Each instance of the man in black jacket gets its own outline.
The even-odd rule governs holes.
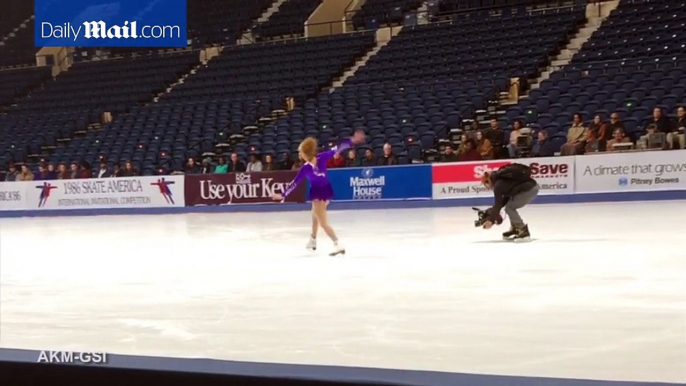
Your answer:
[[[495,201],[493,206],[487,212],[490,218],[484,224],[484,229],[489,229],[497,222],[500,210],[504,207],[507,215],[510,219],[511,227],[508,232],[503,233],[504,240],[523,241],[528,241],[530,238],[530,233],[528,227],[524,222],[517,210],[522,208],[532,201],[538,194],[539,190],[539,186],[535,180],[531,177],[531,170],[527,165],[515,164],[507,165],[492,173],[485,173],[481,182],[489,189],[493,189]]]

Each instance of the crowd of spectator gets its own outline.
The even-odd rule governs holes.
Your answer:
[[[671,149],[682,149],[686,147],[684,141],[684,129],[686,125],[686,116],[684,107],[677,107],[676,117],[673,121],[664,115],[662,108],[656,107],[653,111],[652,117],[644,125],[641,136],[634,141],[627,135],[625,127],[618,113],[611,113],[610,122],[604,123],[599,115],[595,116],[593,121],[587,126],[583,126],[582,117],[575,113],[573,123],[567,134],[567,142],[562,146],[561,155],[577,155],[600,152],[612,152],[631,149],[643,150],[648,149],[666,150]]]
[[[0,181],[34,181],[57,180],[76,179],[95,178],[128,177],[137,176],[138,174],[131,161],[126,162],[123,169],[118,164],[111,168],[108,167],[107,163],[103,161],[97,170],[94,170],[88,162],[77,163],[73,161],[68,169],[66,164],[59,164],[56,168],[54,164],[40,163],[36,172],[30,170],[28,166],[24,164],[19,166],[10,163],[6,172],[0,174]]]
[[[684,132],[686,125],[686,112],[684,107],[678,107],[675,120],[670,120],[658,106],[653,112],[652,118],[645,124],[642,135],[635,141],[628,137],[618,113],[612,113],[609,122],[604,122],[599,114],[586,126],[580,114],[574,114],[572,124],[567,133],[567,140],[560,150],[560,155],[578,155],[601,152],[611,152],[632,149],[685,149]],[[446,145],[439,162],[461,162],[528,157],[550,157],[555,155],[555,148],[546,131],[542,129],[536,133],[518,120],[514,122],[508,138],[496,119],[492,119],[488,128],[482,131],[476,121],[461,137],[456,151],[452,145]],[[0,174],[0,181],[25,181],[92,178],[127,177],[140,175],[131,161],[125,162],[123,168],[115,164],[111,169],[103,159],[96,171],[89,164],[72,162],[68,170],[66,164],[41,163],[36,171],[30,170],[28,166],[10,164],[7,171]],[[236,153],[232,153],[227,161],[224,156],[218,156],[216,164],[208,157],[198,163],[192,158],[188,159],[184,169],[170,174],[203,174],[245,172],[264,172],[284,170],[297,170],[302,166],[299,160],[294,161],[289,153],[283,153],[278,161],[271,155],[260,156],[252,153],[244,164]],[[327,163],[327,168],[365,167],[397,165],[399,161],[390,144],[384,144],[382,156],[376,157],[371,149],[366,149],[363,157],[359,157],[355,148],[332,158]],[[160,170],[158,174],[168,174],[167,170]]]
[[[686,112],[684,107],[677,107],[675,120],[670,120],[660,107],[655,107],[652,118],[645,123],[640,137],[634,141],[628,135],[618,113],[612,113],[608,122],[604,122],[599,114],[588,124],[583,123],[583,117],[579,114],[574,114],[572,124],[567,133],[567,141],[562,146],[559,153],[564,156],[604,152],[613,152],[634,149],[638,150],[653,149],[685,149],[684,130],[686,126]],[[534,139],[534,130],[524,127],[523,121],[517,120],[513,123],[508,142],[504,142],[506,135],[496,119],[491,119],[489,128],[481,130],[476,122],[461,137],[460,144],[456,153],[451,145],[446,146],[440,162],[459,162],[528,157],[550,157],[556,154],[554,146],[545,130],[538,131]]]

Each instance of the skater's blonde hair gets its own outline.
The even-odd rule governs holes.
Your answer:
[[[315,159],[317,151],[317,140],[311,137],[309,137],[302,141],[298,148],[300,157],[305,161],[313,163]]]

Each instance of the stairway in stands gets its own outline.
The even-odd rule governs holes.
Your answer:
[[[587,23],[570,39],[570,41],[566,46],[562,48],[559,54],[551,59],[550,64],[531,85],[531,89],[535,89],[539,87],[541,82],[549,78],[551,73],[558,69],[562,68],[570,62],[572,58],[591,37],[595,31],[599,29],[603,22],[613,10],[617,8],[619,0],[605,2],[598,4],[588,4],[586,12]]]

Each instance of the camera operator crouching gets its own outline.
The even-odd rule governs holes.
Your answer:
[[[539,186],[535,180],[531,177],[531,170],[528,166],[516,163],[502,167],[496,171],[491,173],[486,173],[483,175],[482,182],[485,187],[494,191],[494,205],[487,211],[488,217],[482,228],[486,229],[490,229],[494,223],[501,223],[500,210],[504,208],[505,212],[510,219],[511,227],[508,232],[503,233],[504,240],[521,241],[530,241],[530,233],[528,227],[524,222],[517,210],[522,208],[531,202],[538,194],[539,190]]]

